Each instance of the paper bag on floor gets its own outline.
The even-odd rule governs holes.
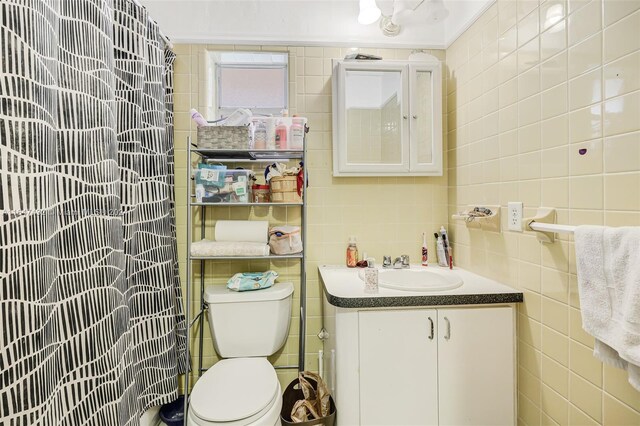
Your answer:
[[[298,423],[319,418],[328,416],[330,409],[330,393],[324,381],[319,375],[307,371],[299,372],[298,380],[305,399],[297,401],[292,408],[291,417],[293,422]],[[317,383],[317,390],[313,386],[305,377],[309,377]]]

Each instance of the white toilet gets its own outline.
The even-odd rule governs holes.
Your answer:
[[[222,286],[206,286],[204,299],[208,304],[208,319],[216,351],[223,359],[206,371],[196,383],[191,393],[187,420],[187,426],[209,426],[214,425],[237,426],[269,426],[280,425],[280,413],[282,405],[282,391],[274,368],[266,358],[274,353],[284,345],[290,326],[293,283],[278,283],[268,289],[245,292],[233,292]]]

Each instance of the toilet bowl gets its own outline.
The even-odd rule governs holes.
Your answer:
[[[264,358],[237,358],[221,360],[217,363],[200,378],[194,387],[191,396],[187,425],[198,426],[224,425],[229,426],[271,426],[280,424],[279,418],[282,405],[282,392],[273,366]]]
[[[187,418],[187,426],[269,426],[280,425],[280,413],[282,406],[282,390],[274,368],[266,358],[284,345],[289,330],[293,289],[292,283],[279,283],[268,289],[248,292],[232,292],[221,286],[206,286],[204,298],[208,305],[207,313],[215,350],[223,358],[206,371],[195,384],[191,393]]]

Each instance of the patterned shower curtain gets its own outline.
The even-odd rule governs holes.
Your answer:
[[[128,0],[1,0],[0,11],[0,425],[137,425],[142,411],[177,398],[177,377],[186,370],[186,330],[178,272],[173,185],[173,131],[172,68],[175,55],[166,48],[157,28],[143,8]]]

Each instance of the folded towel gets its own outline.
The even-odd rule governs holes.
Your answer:
[[[640,391],[640,227],[628,227],[614,228],[591,226],[578,226],[575,232],[575,242],[580,303],[584,330],[596,338],[594,356],[603,361],[628,371],[630,384]]]
[[[222,242],[203,239],[202,240],[191,244],[191,256],[198,256],[207,257],[214,256],[268,256],[270,253],[270,249],[268,245],[263,243],[247,242]]]

